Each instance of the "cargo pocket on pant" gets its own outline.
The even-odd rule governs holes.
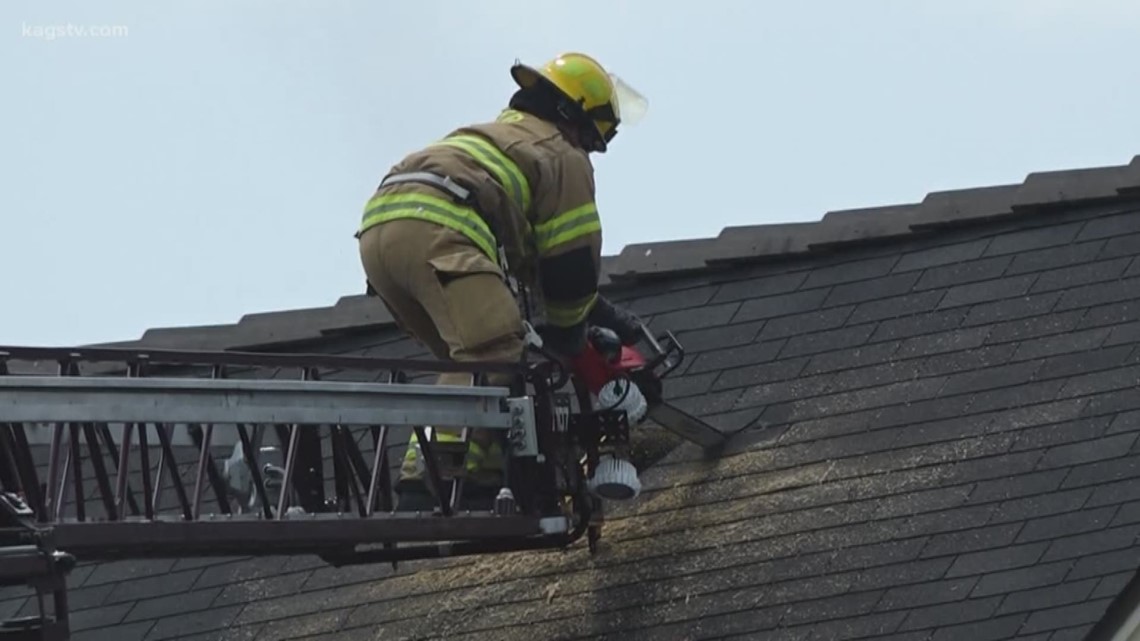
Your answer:
[[[454,338],[465,351],[475,350],[521,332],[521,317],[515,300],[503,279],[501,269],[485,256],[471,252],[462,252],[430,258],[428,262],[434,270],[441,286],[443,299],[448,311],[452,326],[456,334]]]

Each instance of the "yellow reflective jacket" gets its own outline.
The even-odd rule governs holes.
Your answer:
[[[384,185],[375,192],[365,209],[360,232],[388,220],[412,217],[431,221],[460,231],[493,260],[499,263],[497,247],[502,246],[511,274],[542,296],[548,324],[569,329],[585,321],[596,300],[601,258],[602,232],[596,204],[593,168],[586,152],[570,144],[553,124],[523,112],[507,109],[493,122],[468,126],[455,130],[444,139],[409,155],[392,167],[388,175],[428,172],[449,178],[472,193],[470,203],[461,203],[449,192],[434,185],[412,182]]]

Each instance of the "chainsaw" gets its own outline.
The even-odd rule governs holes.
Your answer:
[[[568,459],[574,463],[564,467],[565,478],[577,477],[568,485],[579,487],[584,493],[573,500],[584,506],[585,524],[590,552],[596,552],[604,519],[603,501],[628,501],[640,495],[641,485],[637,471],[629,459],[629,426],[646,420],[702,447],[707,455],[723,446],[728,435],[664,400],[663,381],[683,363],[685,351],[671,331],[656,338],[644,324],[639,326],[637,339],[626,345],[612,329],[597,325],[588,327],[584,350],[568,359],[547,348],[543,337],[528,321],[524,321],[525,340],[530,348],[543,355],[561,372],[549,386],[557,390],[573,377],[579,400],[579,413],[569,414],[569,400],[565,404],[570,435],[579,450]],[[644,354],[637,346],[642,341],[649,347]]]
[[[585,349],[569,361],[570,368],[579,385],[593,397],[592,419],[583,420],[580,425],[591,434],[583,434],[587,447],[586,489],[592,497],[588,511],[587,537],[590,553],[596,553],[605,517],[603,500],[625,502],[640,495],[641,485],[638,473],[628,456],[629,426],[648,420],[664,429],[701,446],[707,453],[725,442],[726,436],[715,428],[664,400],[663,380],[680,366],[684,359],[684,349],[670,331],[656,338],[645,325],[640,325],[638,339],[632,344],[624,344],[615,331],[595,325],[588,329]],[[641,341],[648,345],[648,356],[636,347]]]
[[[652,352],[648,358],[634,345],[623,345],[616,332],[607,328],[594,326],[589,329],[586,350],[573,360],[573,372],[599,400],[599,404],[607,406],[607,386],[612,387],[614,382],[625,380],[636,386],[621,389],[615,403],[628,411],[630,422],[636,423],[646,419],[667,430],[706,449],[716,447],[725,441],[726,436],[714,427],[664,400],[663,380],[680,366],[684,358],[684,349],[671,332],[666,332],[658,339],[643,324],[640,329],[641,337]]]

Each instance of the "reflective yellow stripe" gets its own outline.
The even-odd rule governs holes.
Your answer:
[[[467,464],[468,471],[474,472],[486,470],[501,470],[504,464],[502,447],[497,443],[493,443],[489,450],[484,450],[478,443],[471,441],[469,445]]]
[[[530,187],[524,175],[512,160],[487,140],[473,135],[453,135],[435,144],[456,147],[468,153],[486,169],[494,174],[524,214],[529,212],[531,201]]]
[[[503,464],[501,447],[497,444],[493,444],[490,451],[486,451],[477,442],[472,441],[468,442],[468,451],[465,461],[465,468],[470,472],[477,472],[485,469],[494,470],[502,469]],[[410,437],[404,458],[405,465],[411,465],[413,470],[416,461],[422,453],[417,446],[418,442],[417,435],[413,432]],[[458,442],[462,439],[459,435],[446,431],[440,430],[435,432],[434,440],[441,442]]]
[[[492,260],[497,262],[498,258],[494,236],[485,222],[474,210],[456,205],[444,199],[425,194],[413,193],[402,194],[381,194],[373,197],[367,204],[360,230],[361,232],[377,224],[401,218],[415,218],[429,221],[455,229],[469,238]]]
[[[462,440],[460,433],[456,430],[451,430],[426,428],[427,436],[432,440],[442,442],[458,442]],[[416,433],[413,431],[410,436],[409,442],[412,443],[418,442]]]
[[[558,215],[551,219],[535,226],[535,237],[538,250],[540,254],[549,253],[552,249],[581,237],[602,230],[596,204],[591,202],[580,206]]]
[[[551,324],[561,327],[570,327],[583,321],[589,315],[598,295],[595,293],[581,299],[565,303],[550,301],[546,302],[547,319]]]
[[[504,109],[496,119],[499,123],[513,123],[522,121],[525,117],[523,113],[519,111],[511,109]]]
[[[428,428],[428,435],[430,440],[441,442],[457,442],[461,441],[461,436],[451,431],[443,430],[432,430]],[[405,453],[404,461],[410,461],[415,459],[419,453],[417,448],[418,440],[416,433],[413,431],[410,436],[408,443],[408,447]]]
[[[481,446],[477,443],[472,441],[468,445],[468,451],[465,468],[470,472],[475,472],[481,469],[485,464],[487,457]]]
[[[422,453],[418,445],[418,438],[414,430],[410,436],[404,457],[404,465],[410,470],[414,469],[415,463]],[[462,439],[459,433],[449,430],[434,430],[427,428],[429,440],[437,442],[460,442]],[[470,463],[468,467],[470,470]]]

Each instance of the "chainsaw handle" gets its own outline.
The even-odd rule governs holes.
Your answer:
[[[659,366],[665,365],[665,369],[658,374],[658,378],[664,378],[677,368],[684,361],[685,351],[683,347],[672,332],[667,330],[659,337],[655,337],[647,325],[642,324],[641,328],[644,340],[651,346],[653,354],[648,360],[646,368],[654,371]]]
[[[640,328],[642,336],[651,347],[653,351],[653,358],[659,357],[665,353],[657,339],[653,335],[647,324],[641,324]]]

